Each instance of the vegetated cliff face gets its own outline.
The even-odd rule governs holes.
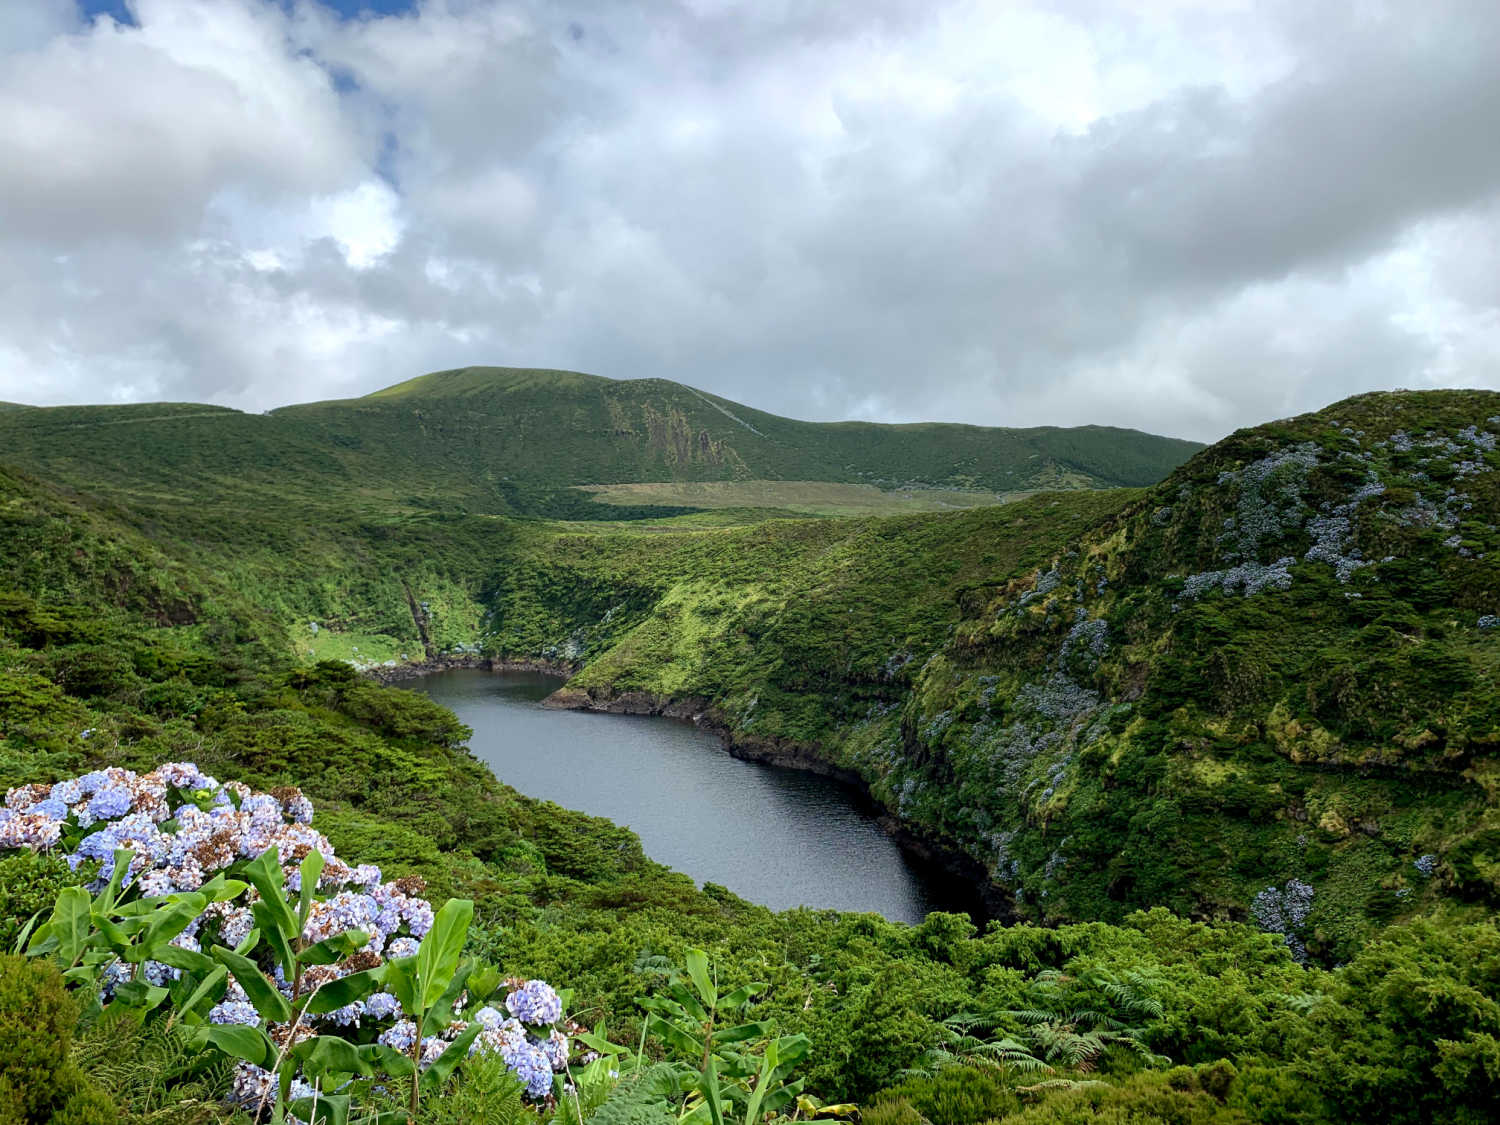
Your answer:
[[[1131,908],[1161,904],[1188,914],[1255,918],[1315,951],[1339,955],[1374,922],[1409,912],[1441,895],[1482,904],[1500,897],[1500,692],[1495,681],[1500,655],[1500,393],[1427,392],[1365,395],[1310,415],[1241,432],[1209,449],[1034,572],[1013,579],[962,621],[917,677],[896,734],[870,748],[864,765],[879,795],[905,820],[947,839],[981,861],[1023,912],[1053,918],[1112,918]]]
[[[593,539],[510,571],[511,591],[491,619],[496,647],[534,647],[549,630],[571,637],[572,702],[600,706],[692,699],[739,744],[859,776],[912,831],[969,855],[1027,917],[1107,920],[1153,904],[1204,917],[1255,918],[1315,954],[1339,957],[1376,923],[1445,901],[1460,911],[1500,896],[1500,815],[1494,806],[1500,727],[1500,554],[1500,394],[1431,392],[1363,396],[1315,414],[1234,434],[1146,493],[1054,497],[971,515],[740,529],[698,539]],[[547,600],[526,593],[541,573],[554,593],[546,620],[533,615]],[[587,577],[588,606],[565,594]]]

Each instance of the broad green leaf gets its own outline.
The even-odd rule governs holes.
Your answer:
[[[295,934],[290,937],[282,927],[282,921],[278,919],[278,911],[263,900],[252,905],[252,914],[262,936],[286,976],[293,975],[295,968],[295,953],[292,943],[297,939]]]
[[[647,1022],[649,1032],[661,1039],[671,1047],[690,1058],[696,1059],[704,1049],[702,1039],[690,1035],[674,1024],[667,1021],[656,1015],[652,1015]]]
[[[468,976],[473,967],[473,961],[465,960],[458,968],[441,997],[427,1009],[422,1019],[420,1033],[422,1037],[439,1034],[455,1017],[454,1007],[465,989]]]
[[[303,859],[299,871],[298,934],[305,929],[312,905],[316,900],[317,885],[325,866],[325,859],[315,848]]]
[[[437,1093],[442,1087],[457,1066],[468,1054],[469,1047],[483,1028],[477,1023],[471,1023],[426,1069],[419,1080],[419,1089],[425,1093]]]
[[[115,988],[113,1003],[125,1008],[148,1012],[154,1010],[168,995],[168,989],[149,984],[146,980],[137,978],[123,982]]]
[[[292,1017],[292,1008],[283,995],[252,961],[219,945],[212,950],[212,956],[231,971],[258,1013],[268,1022],[288,1022]]]
[[[718,1031],[714,1035],[714,1042],[716,1046],[730,1044],[763,1037],[769,1034],[773,1026],[769,1022],[757,1021]]]
[[[234,948],[234,952],[243,956],[252,951],[260,940],[261,932],[258,927],[252,927],[238,945]]]
[[[575,1032],[573,1037],[601,1055],[621,1055],[629,1053],[629,1048],[615,1044],[605,1037],[604,1025],[602,1023],[592,1031],[583,1031]]]
[[[228,1024],[211,1026],[207,1030],[207,1041],[223,1052],[269,1070],[274,1066],[278,1051],[268,1036],[258,1028],[239,1025]]]
[[[357,1049],[361,1057],[371,1064],[376,1070],[396,1079],[410,1076],[416,1069],[410,1056],[380,1043],[360,1045]]]
[[[151,914],[146,920],[146,925],[142,928],[140,945],[149,951],[154,960],[158,950],[169,945],[172,940],[185,930],[199,917],[207,903],[203,896],[193,895],[165,905]]]
[[[80,960],[92,932],[91,917],[91,900],[88,892],[81,887],[65,887],[59,894],[49,924],[51,933],[58,941],[57,956],[64,966],[71,967]]]
[[[423,940],[417,954],[417,970],[420,1001],[415,1010],[424,1012],[440,999],[451,981],[460,957],[474,909],[472,900],[450,899],[436,914],[430,931]]]
[[[199,887],[198,892],[206,897],[210,903],[234,900],[246,889],[247,884],[241,881],[228,879],[221,871],[210,880]]]
[[[720,1008],[727,1011],[738,1008],[748,1003],[751,997],[765,988],[765,984],[753,983],[738,988],[720,998]]]
[[[297,957],[298,962],[305,966],[318,966],[332,964],[346,956],[362,948],[369,943],[369,935],[363,931],[353,930],[332,936],[304,949]]]
[[[370,1065],[359,1053],[356,1046],[338,1036],[320,1035],[302,1041],[290,1050],[289,1057],[300,1061],[304,1070],[309,1076],[320,1075],[350,1074],[371,1075],[373,1071]]]
[[[309,1125],[347,1125],[349,1119],[350,1097],[344,1093],[302,1098],[293,1101],[290,1108],[292,1114]]]
[[[227,982],[228,970],[223,965],[216,965],[197,986],[192,993],[177,1005],[173,1020],[180,1016],[188,1016],[194,1013],[206,1002],[216,1002],[222,995]]]
[[[699,1084],[699,1090],[703,1095],[712,1125],[723,1125],[723,1115],[716,1059],[710,1057]]]
[[[108,912],[118,900],[123,882],[135,855],[128,849],[115,849],[114,854],[114,864],[110,881],[94,902],[93,906],[96,911]]]
[[[711,1009],[717,1008],[717,990],[710,975],[708,958],[706,952],[700,949],[688,949],[686,956],[686,965],[688,973],[705,1007]]]
[[[195,974],[210,972],[215,967],[211,958],[203,954],[172,945],[165,945],[153,951],[151,959],[159,961],[164,964]]]
[[[421,1009],[418,1002],[417,981],[417,958],[413,956],[391,960],[386,963],[384,981],[386,988],[396,996],[403,1008],[409,1015],[420,1013]]]
[[[254,885],[262,897],[256,908],[263,907],[267,920],[261,923],[263,931],[273,927],[281,932],[287,944],[295,942],[300,932],[296,917],[287,901],[284,891],[284,876],[280,867],[277,847],[271,847],[244,867],[243,872],[246,879]],[[256,909],[257,921],[261,915],[261,909]]]
[[[385,965],[377,968],[349,975],[329,981],[317,989],[307,1003],[305,1010],[310,1015],[322,1015],[334,1011],[380,990],[386,972]]]
[[[698,998],[691,989],[679,981],[673,981],[666,987],[672,998],[692,1022],[699,1024],[707,1023],[709,1019],[709,1010]]]

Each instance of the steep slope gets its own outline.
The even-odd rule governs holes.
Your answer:
[[[1313,950],[1343,955],[1372,922],[1403,914],[1442,893],[1477,903],[1500,901],[1500,689],[1500,531],[1500,395],[1478,392],[1364,395],[1311,415],[1238,433],[1211,448],[1036,571],[1005,583],[971,613],[919,676],[877,788],[902,817],[962,844],[1028,912],[1050,917],[1114,917],[1130,907],[1162,903],[1183,911],[1263,919]]]
[[[585,535],[517,548],[489,600],[486,646],[511,656],[544,655],[582,666],[559,699],[577,706],[638,710],[684,704],[722,726],[739,750],[860,777],[906,827],[972,857],[1023,917],[1106,920],[1158,903],[1197,916],[1263,920],[1317,955],[1344,956],[1378,923],[1447,902],[1463,908],[1500,902],[1500,687],[1500,453],[1500,394],[1435,392],[1361,397],[1314,414],[1238,433],[1201,454],[1151,491],[1054,495],[987,512],[822,524],[773,524],[706,535]]]

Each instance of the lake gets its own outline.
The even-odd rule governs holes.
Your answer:
[[[977,910],[977,897],[969,885],[937,865],[906,852],[881,830],[862,794],[832,778],[733,758],[714,735],[676,719],[545,709],[540,702],[562,683],[548,675],[463,669],[431,673],[407,684],[449,708],[474,731],[469,747],[501,780],[525,794],[606,818],[635,830],[651,858],[704,882],[720,883],[742,897],[778,910],[798,906],[877,912],[893,921],[918,922],[930,910]]]

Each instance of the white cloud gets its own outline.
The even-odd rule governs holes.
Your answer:
[[[48,0],[0,14],[0,128],[14,156],[0,167],[0,398],[39,402],[168,396],[260,409],[294,399],[359,393],[433,368],[481,362],[573,367],[619,377],[671,377],[786,414],[1029,424],[1104,421],[1203,437],[1378,386],[1500,383],[1500,155],[1489,135],[1500,114],[1500,9],[1452,0],[1325,5],[1180,0],[822,4],[665,3],[643,7],[584,0],[426,0],[414,14],[343,21],[312,0],[138,0],[138,27],[79,23],[71,5]]]

